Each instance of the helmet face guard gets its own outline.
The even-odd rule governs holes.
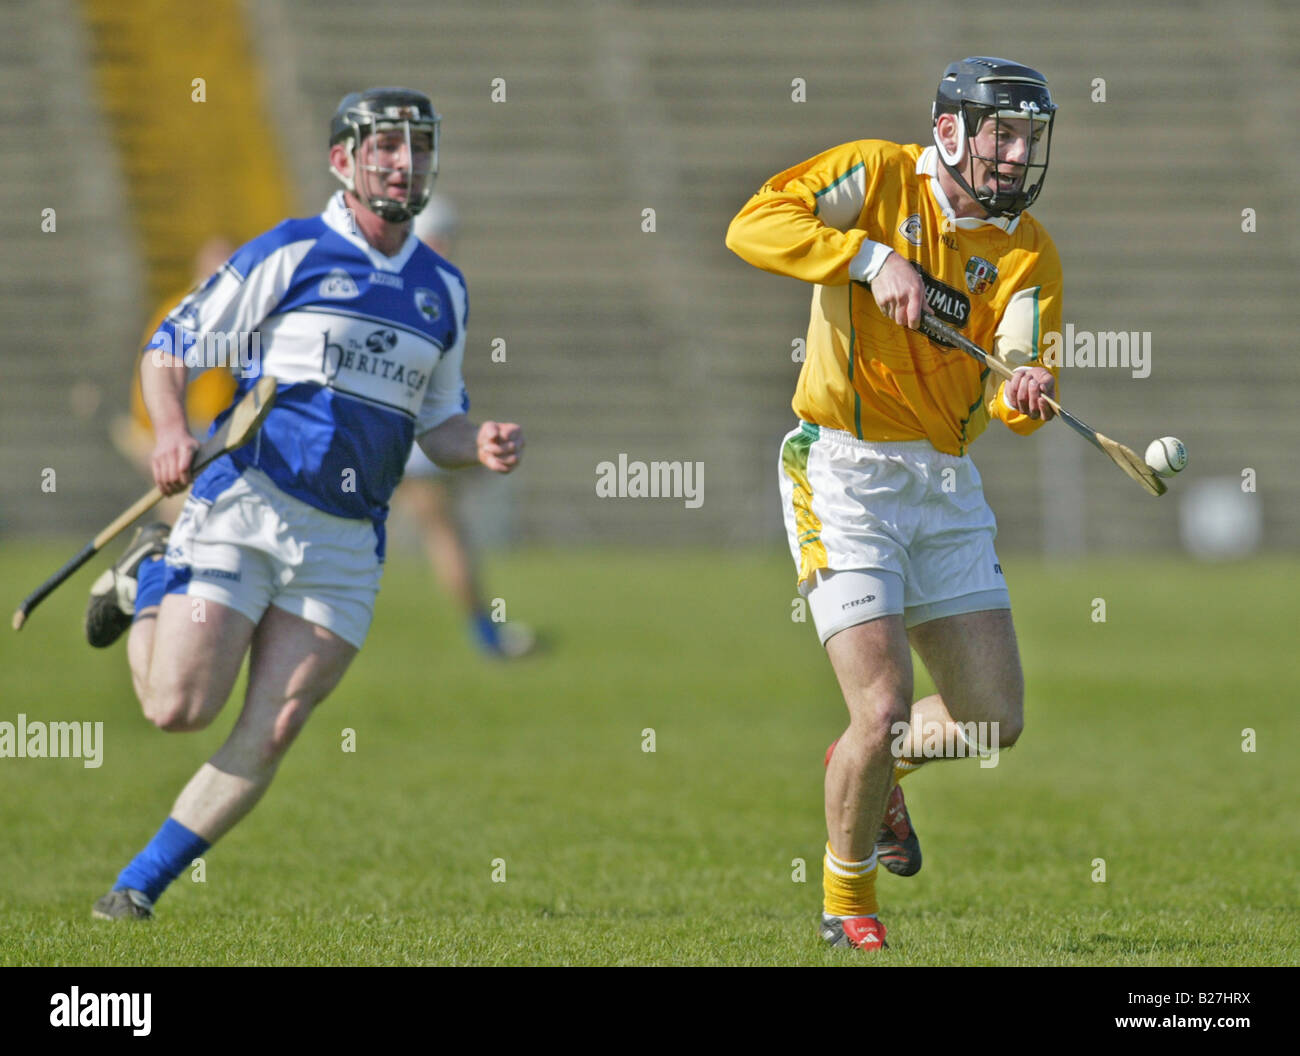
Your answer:
[[[351,158],[350,172],[344,173],[330,166],[336,177],[372,211],[388,222],[405,222],[420,212],[429,201],[437,174],[440,119],[426,96],[403,89],[377,89],[344,97],[331,123],[331,144],[344,143]],[[400,171],[406,174],[405,192],[396,195],[388,183],[391,176]],[[427,155],[428,162],[417,166],[417,162]],[[419,140],[427,135],[427,147]],[[391,134],[396,133],[401,139],[393,140]]]
[[[933,112],[934,138],[942,163],[958,185],[991,215],[1013,218],[1034,202],[1041,191],[1047,173],[1056,109],[1044,78],[1037,71],[1002,59],[971,58],[949,66],[940,85]],[[999,159],[1000,145],[1005,139],[1020,136],[1028,128],[1023,158],[1016,160]],[[938,118],[946,113],[955,117],[957,125],[957,145],[952,151],[943,144],[938,131]],[[975,175],[975,162],[982,162],[995,177],[995,187],[989,188]],[[978,153],[974,143],[982,133],[992,145],[992,153]]]

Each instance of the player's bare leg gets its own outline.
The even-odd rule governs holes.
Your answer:
[[[909,723],[909,730],[904,739],[897,743],[897,761],[907,765],[918,766],[927,761],[934,761],[933,751],[927,752],[927,739],[932,746],[936,741],[947,744],[956,736],[956,724],[941,696],[937,694],[932,694],[918,700],[912,705]]]
[[[233,649],[241,661],[251,636],[252,623],[241,617],[248,626],[240,631],[237,621],[230,621],[228,617],[241,615],[215,603],[205,602],[202,624],[193,619],[198,614],[192,599],[177,595],[171,605],[165,640],[176,643],[181,635],[188,639],[184,647],[193,650],[192,655],[199,657],[214,653],[217,658],[227,658]],[[147,697],[161,605],[141,609],[136,615],[127,638],[128,662],[137,699],[144,705]],[[220,681],[228,676],[225,664],[200,661],[208,678],[216,681],[210,696],[227,699],[234,682],[233,676],[226,685],[224,697],[220,692]],[[192,628],[206,627],[210,622],[213,629],[200,631],[196,636],[188,633]],[[186,654],[173,650],[173,658],[182,659]],[[229,631],[221,628],[224,622],[233,622]],[[240,666],[236,663],[235,672],[236,677]]]
[[[848,945],[877,950],[884,942],[884,928],[876,918],[876,839],[893,779],[894,760],[891,749],[895,724],[907,721],[912,693],[911,653],[901,616],[887,616],[837,632],[825,644],[849,711],[849,724],[827,762],[824,792],[829,846],[824,864],[822,938],[833,945]]]
[[[999,743],[971,746],[983,749],[1010,747],[1023,729],[1023,680],[1013,624],[1009,610],[991,610],[938,619],[914,627],[907,633],[941,692],[927,696],[912,704],[909,733],[901,743],[900,760],[918,765],[936,758],[933,745],[961,743],[965,736],[961,725],[972,722],[998,723]],[[955,703],[950,710],[948,697]]]
[[[1013,632],[1007,612],[994,611],[933,622],[924,630],[910,632],[913,646],[944,674],[942,684],[962,693],[957,705],[962,718],[955,720],[941,694],[931,694],[913,703],[907,729],[894,739],[895,781],[922,764],[950,757],[985,756],[1015,742],[1023,723],[1020,703],[1023,693]],[[920,845],[900,788],[891,789],[876,846],[878,862],[897,875],[910,877],[920,870],[922,859]],[[827,752],[828,763],[838,746],[838,741]],[[997,723],[993,729],[979,723]]]
[[[134,691],[138,700],[143,703],[147,692],[149,671],[151,663],[156,634],[157,618],[160,606],[153,606],[139,611],[135,617],[128,635],[127,644],[127,655]]]
[[[358,650],[335,633],[272,606],[258,625],[252,643],[248,688],[243,709],[226,742],[194,776],[176,801],[171,817],[213,844],[253,808],[269,786],[283,756],[307,720],[314,707],[336,687]]]
[[[894,723],[908,721],[912,691],[912,662],[907,636],[901,616],[888,616],[851,627],[832,636],[825,645],[849,710],[849,725],[838,742],[826,771],[826,817],[830,843],[837,856],[859,861],[871,855],[892,778]]]
[[[151,619],[146,619],[151,610],[144,610],[133,626],[128,646],[135,683],[146,687],[140,699],[146,717],[163,729],[174,733],[200,729],[211,723],[230,696],[256,627],[245,615],[219,603],[178,594],[166,595]],[[147,676],[141,676],[147,664]]]
[[[178,732],[203,728],[218,714],[232,690],[253,633],[253,622],[234,610],[214,602],[176,594],[163,596],[161,604],[143,609],[133,625],[129,652],[134,680],[145,716],[164,730]],[[177,875],[210,846],[210,842],[170,815],[161,828],[119,875],[113,888],[94,904],[93,916],[103,919],[147,919],[153,916],[153,903]]]
[[[144,703],[146,714],[164,730],[198,729],[212,720],[228,695],[251,637],[250,679],[243,710],[223,747],[196,773],[179,796],[162,828],[120,875],[113,889],[96,903],[93,915],[107,919],[151,918],[153,903],[182,869],[203,853],[254,807],[271,782],[280,761],[315,706],[335,687],[358,650],[335,634],[272,606],[254,630],[251,621],[227,607],[208,602],[205,613],[207,633],[192,631],[169,638],[167,631],[191,600],[174,594],[164,599],[157,624],[168,647],[155,650],[149,692]],[[198,646],[192,657],[202,675],[189,675],[172,657],[183,656],[185,645]]]
[[[902,777],[934,758],[932,748],[936,737],[945,745],[958,743],[963,736],[938,695],[932,694],[913,703],[907,728],[899,734],[897,725],[890,749],[894,757],[893,786],[888,794],[883,821],[876,840],[877,861],[898,876],[911,876],[919,872],[922,862],[920,843],[898,783]],[[827,749],[826,760],[828,766],[839,743],[838,739]]]
[[[1009,747],[1017,741],[1024,726],[1023,710],[1024,682],[1010,610],[990,610],[946,617],[913,627],[909,633],[911,642],[933,678],[940,700],[930,711],[940,721],[941,710],[947,713],[947,721],[997,723],[998,749]]]

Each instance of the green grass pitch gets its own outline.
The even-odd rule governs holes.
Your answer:
[[[488,584],[507,601],[507,615],[543,627],[555,645],[547,655],[503,667],[480,659],[415,557],[393,557],[369,642],[339,689],[314,715],[261,806],[206,857],[203,883],[184,872],[144,927],[91,921],[89,906],[160,824],[182,784],[226,735],[237,701],[203,734],[163,735],[138,714],[120,645],[99,653],[81,643],[81,608],[94,571],[83,571],[36,612],[22,634],[0,631],[0,721],[104,721],[104,764],[91,770],[75,759],[0,759],[0,963],[7,965],[265,964],[1182,965],[1294,964],[1299,958],[1296,671],[1295,608],[1300,562],[1289,557],[1210,567],[1174,562],[1096,562],[1053,570],[1031,559],[1006,560],[1028,685],[1026,735],[992,770],[969,761],[933,764],[907,780],[908,801],[926,853],[923,872],[907,880],[883,874],[878,888],[892,949],[873,957],[821,948],[813,927],[820,905],[822,751],[843,726],[844,707],[810,623],[792,622],[792,571],[782,555],[608,550],[522,553],[489,562]],[[13,606],[74,547],[7,543],[0,559],[0,588]],[[1094,622],[1094,598],[1106,600],[1106,622]],[[1105,859],[1106,882],[1094,882],[1094,859]],[[355,752],[343,752],[344,729],[355,730]]]

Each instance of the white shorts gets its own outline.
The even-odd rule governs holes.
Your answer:
[[[955,614],[1011,607],[995,545],[996,521],[983,495],[981,479],[970,457],[941,454],[926,441],[879,443],[862,441],[847,433],[802,422],[782,443],[780,485],[784,516],[791,553],[797,566],[799,589],[808,599],[822,643],[844,628],[886,615],[902,615],[908,627]]]
[[[418,443],[414,443],[404,470],[404,476],[428,479],[443,480],[453,471],[442,468],[428,458],[420,447]]]
[[[190,496],[171,532],[167,553],[166,591],[205,599],[233,608],[257,624],[271,605],[330,630],[357,648],[362,646],[371,622],[382,571],[378,556],[376,531],[372,521],[341,518],[324,513],[280,491],[262,472],[251,468],[210,503]]]

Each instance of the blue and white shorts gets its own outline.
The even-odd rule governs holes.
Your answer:
[[[271,605],[325,628],[360,649],[368,633],[382,572],[375,527],[371,521],[341,518],[324,513],[282,492],[263,472],[250,468],[210,502],[189,496],[171,533],[167,553],[166,592],[206,599],[236,610],[257,624]]]

